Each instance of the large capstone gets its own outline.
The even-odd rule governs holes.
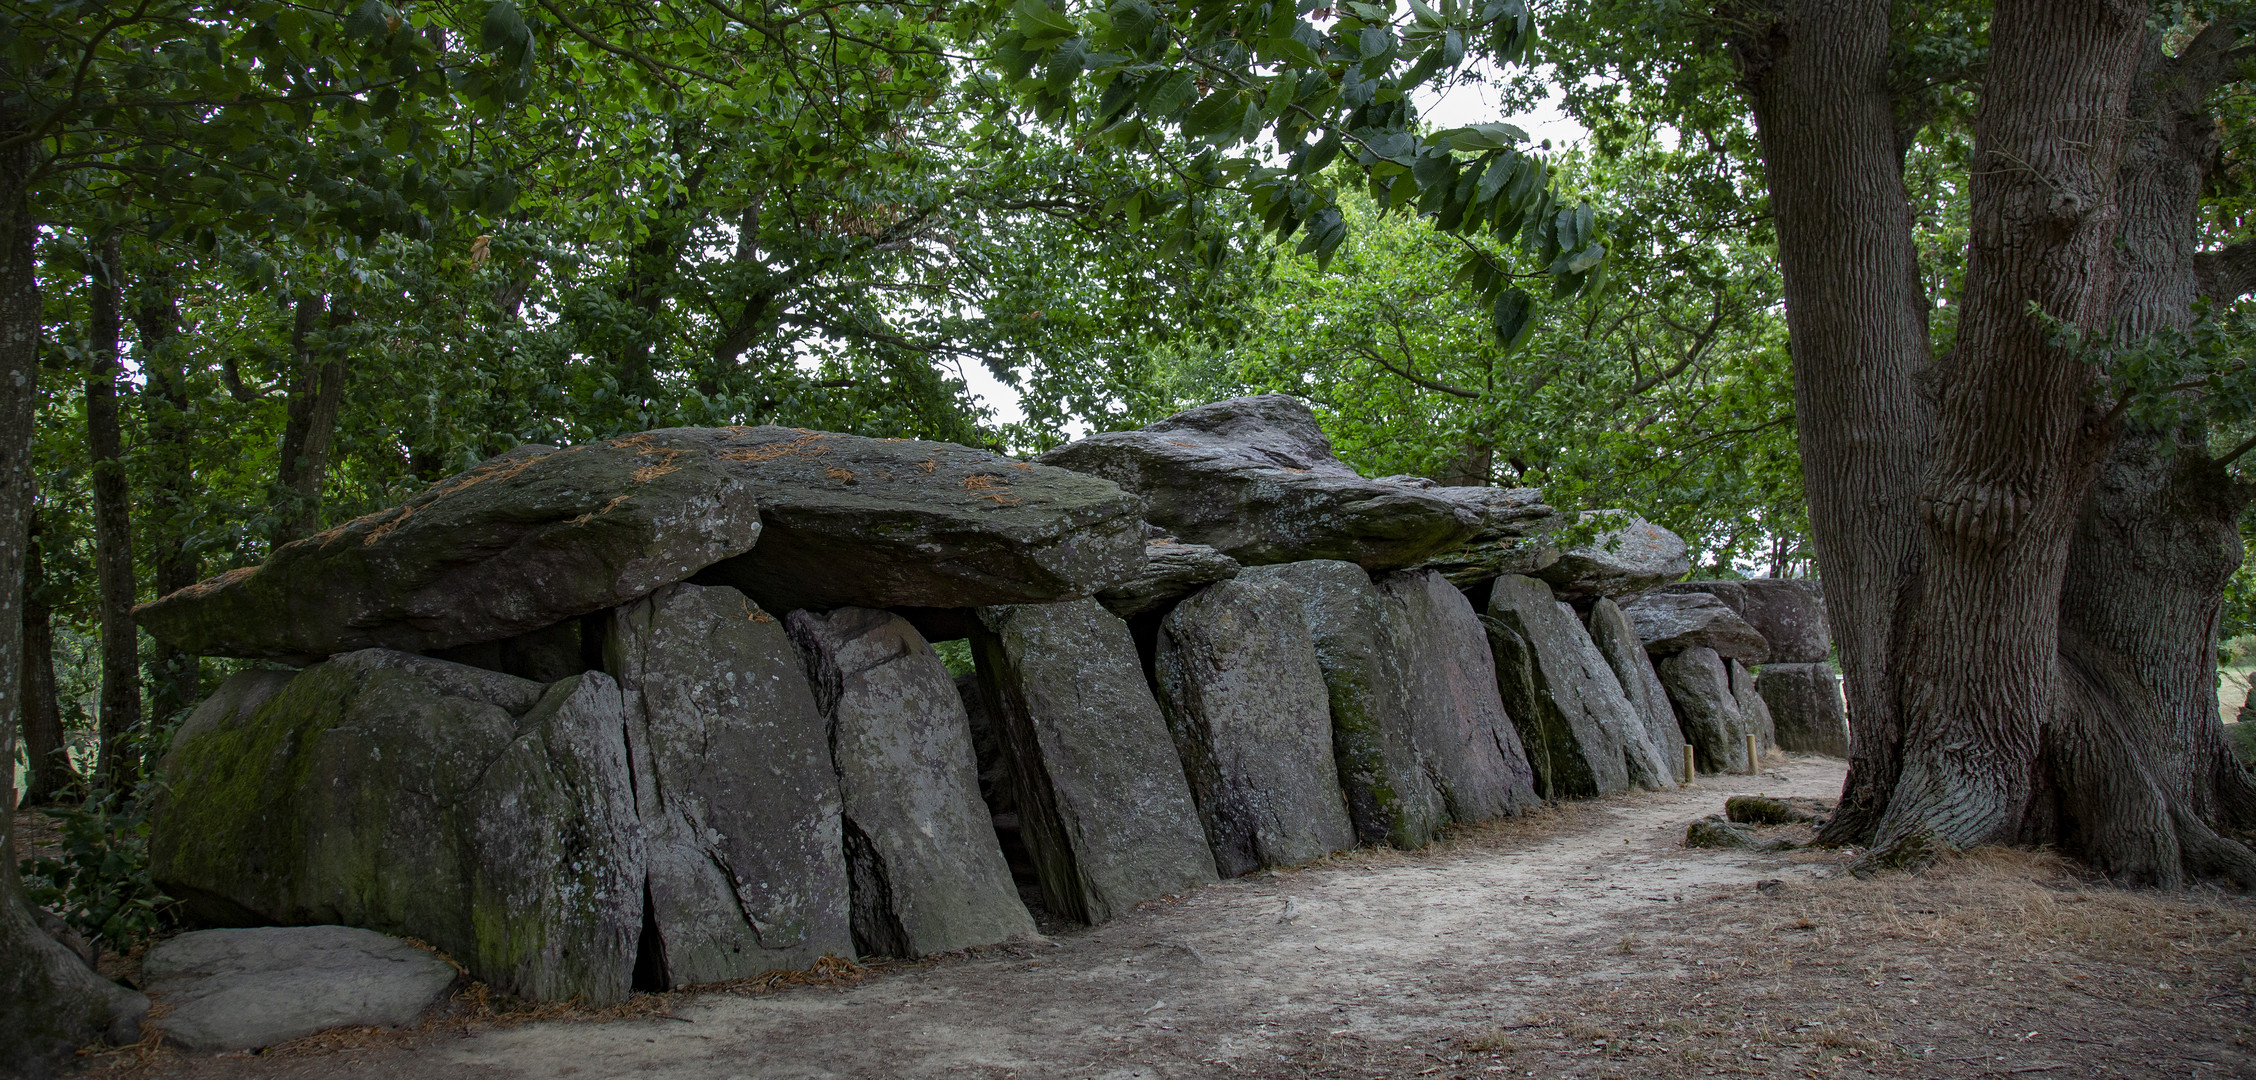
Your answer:
[[[1377,583],[1383,602],[1382,641],[1387,683],[1400,687],[1415,751],[1454,821],[1470,823],[1521,813],[1541,805],[1522,742],[1501,700],[1493,657],[1480,619],[1465,596],[1437,571],[1391,573]]]
[[[233,571],[144,605],[136,616],[156,637],[196,654],[315,658],[370,645],[425,653],[513,637],[633,600],[685,578],[739,588],[771,611],[842,606],[954,608],[1075,598],[1138,575],[1146,567],[1142,525],[1133,499],[1111,482],[948,443],[870,438],[774,427],[665,429],[569,448],[525,446],[440,483],[413,500],[284,547],[263,566]]]
[[[1382,628],[1386,608],[1368,574],[1355,564],[1336,560],[1314,560],[1249,569],[1243,579],[1274,581],[1291,588],[1300,601],[1327,691],[1333,750],[1341,789],[1360,842],[1414,850],[1425,846],[1447,820],[1446,806],[1417,758],[1403,688],[1398,685],[1384,654]]]
[[[428,941],[462,962],[474,977],[516,997],[603,1004],[627,997],[642,917],[642,838],[635,819],[620,691],[608,675],[586,672],[544,688],[526,680],[389,650],[362,650],[296,673],[253,671],[234,676],[184,723],[161,770],[167,786],[151,815],[151,875],[199,921],[222,925],[345,924]]]
[[[1845,758],[1849,756],[1849,732],[1839,677],[1826,663],[1790,664],[1766,663],[1756,675],[1756,686],[1774,721],[1777,743],[1783,750]]]
[[[401,1027],[443,1002],[458,976],[455,968],[435,953],[371,931],[343,926],[193,930],[151,947],[141,966],[147,988],[168,1008],[157,1024],[168,1042],[191,1051],[258,1049],[337,1027]]]
[[[1153,680],[1221,876],[1235,876],[1265,867],[1297,865],[1356,845],[1355,833],[1342,799],[1333,752],[1328,694],[1297,594],[1280,582],[1253,580],[1216,583],[1176,606],[1158,627]]]
[[[1664,587],[1663,592],[1699,592],[1714,596],[1750,625],[1767,642],[1770,663],[1814,663],[1826,660],[1832,647],[1820,582],[1805,579],[1758,578],[1739,581],[1684,582]]]
[[[907,621],[886,611],[843,607],[827,613],[793,611],[786,620],[793,640],[803,649],[818,702],[828,719],[843,801],[842,827],[852,890],[852,923],[857,946],[864,955],[914,957],[1035,936],[1036,926],[1016,892],[986,805],[981,801],[975,749],[964,702],[939,655]]]
[[[1488,633],[1506,709],[1515,720],[1541,793],[1547,798],[1611,794],[1635,785],[1655,789],[1672,785],[1673,769],[1663,750],[1654,744],[1614,673],[1570,609],[1563,606],[1544,582],[1517,574],[1496,579],[1482,622]]]
[[[1644,591],[1682,576],[1690,569],[1687,545],[1676,534],[1626,511],[1602,510],[1580,514],[1579,525],[1596,533],[1587,540],[1564,547],[1556,559],[1529,573],[1552,585],[1562,598],[1579,604],[1600,596],[1620,597]],[[1562,536],[1561,543],[1572,537]]]
[[[1679,756],[1684,737],[1651,658],[1625,614],[1610,598],[1601,598],[1592,605],[1585,622],[1593,643],[1614,673],[1641,721],[1649,740],[1671,758],[1670,776],[1676,776],[1680,769]]]
[[[1127,624],[1092,600],[983,608],[973,640],[982,690],[1009,753],[1021,834],[1034,861],[1044,905],[1053,915],[1090,924],[1106,922],[1149,900],[1217,881],[1213,858],[1165,721],[1147,682]]]
[[[1570,521],[1545,502],[1538,488],[1444,487],[1412,477],[1392,477],[1397,481],[1425,486],[1431,494],[1458,502],[1476,512],[1482,521],[1475,534],[1460,547],[1422,560],[1415,568],[1437,570],[1461,587],[1468,587],[1507,574],[1531,574],[1555,564],[1564,554],[1555,537]]]
[[[1622,607],[1647,650],[1657,657],[1696,647],[1708,649],[1721,656],[1750,663],[1761,663],[1768,657],[1768,645],[1760,635],[1719,598],[1704,592],[1659,592],[1642,595]]]
[[[840,793],[823,718],[783,624],[734,588],[673,584],[615,612],[606,630],[605,658],[623,693],[627,728],[634,757],[638,816],[648,840],[646,877],[635,885],[649,897],[639,984],[660,988],[745,978],[773,969],[807,968],[826,955],[852,957],[848,880],[842,849]]]
[[[1138,576],[1100,590],[1095,597],[1109,610],[1124,619],[1159,610],[1209,584],[1238,576],[1241,567],[1237,561],[1209,546],[1185,542],[1175,537],[1164,534],[1147,538],[1145,567]]]
[[[755,550],[711,567],[698,580],[738,587],[771,611],[842,606],[955,608],[1074,599],[1137,576],[1146,568],[1144,529],[1134,498],[1107,480],[944,442],[870,438],[776,427],[738,429],[673,429],[633,435],[661,454],[677,448],[715,460],[748,489],[760,505],[763,533]]]
[[[1039,461],[1107,479],[1143,498],[1148,521],[1190,542],[1212,546],[1247,566],[1315,559],[1342,559],[1373,570],[1401,567],[1462,544],[1480,528],[1480,512],[1411,484],[1367,480],[1338,459],[1306,404],[1283,394],[1229,399],[1184,412],[1139,430],[1095,435],[1044,454]]]
[[[632,446],[598,443],[569,448],[526,445],[434,485],[408,501],[281,547],[261,566],[234,570],[138,607],[135,618],[157,638],[191,653],[252,657],[322,657],[372,646],[418,652],[511,637],[628,601],[752,548],[762,529],[754,494],[724,463],[685,453],[664,467]]]
[[[1745,772],[1750,768],[1743,737],[1752,732],[1737,706],[1725,660],[1707,647],[1692,647],[1662,658],[1656,666],[1687,743],[1695,748],[1695,766],[1700,773]]]

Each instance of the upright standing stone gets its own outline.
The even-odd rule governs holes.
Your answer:
[[[1385,612],[1382,641],[1388,682],[1402,688],[1413,744],[1425,769],[1455,822],[1471,823],[1524,812],[1541,804],[1522,742],[1503,705],[1487,636],[1467,598],[1438,571],[1392,573],[1378,582]]]
[[[1767,750],[1778,745],[1773,716],[1757,688],[1756,675],[1738,660],[1726,660],[1734,700],[1750,734],[1756,735],[1760,748]]]
[[[235,675],[181,727],[162,769],[168,787],[151,812],[151,877],[199,921],[233,925],[338,923],[423,939],[453,955],[478,979],[517,997],[607,1004],[628,996],[641,920],[643,843],[634,816],[621,699],[614,680],[599,671],[578,675],[550,686],[401,652],[370,648],[293,673],[247,672]]]
[[[1778,745],[1784,750],[1845,758],[1849,756],[1850,736],[1838,677],[1826,663],[1787,664],[1766,664],[1756,676],[1756,686],[1774,719]]]
[[[1264,867],[1297,865],[1356,845],[1341,793],[1333,754],[1328,694],[1298,599],[1288,586],[1270,580],[1213,584],[1177,605],[1160,624],[1153,668],[1159,698],[1221,875],[1234,876]]]
[[[1700,772],[1745,772],[1749,766],[1743,737],[1751,732],[1739,710],[1724,660],[1711,649],[1695,646],[1661,659],[1657,669],[1688,743],[1694,746],[1696,766]]]
[[[1686,741],[1652,661],[1629,620],[1611,599],[1601,598],[1592,605],[1586,624],[1594,644],[1613,671],[1643,724],[1650,741],[1672,754]],[[1672,767],[1670,775],[1675,777],[1677,769]]]
[[[974,641],[980,677],[1009,752],[1022,834],[1036,865],[1045,905],[1055,915],[1094,925],[1117,917],[1144,901],[1216,881],[1214,863],[1168,729],[1151,691],[1126,623],[1091,599],[1061,603],[983,608]]]
[[[849,607],[821,614],[800,610],[786,618],[791,637],[803,648],[818,703],[831,723],[832,750],[840,781],[855,940],[863,954],[914,957],[1033,936],[1037,928],[1016,893],[986,806],[981,802],[975,753],[965,706],[942,660],[912,626],[887,611]]]
[[[1366,844],[1387,843],[1405,851],[1424,847],[1448,818],[1441,796],[1419,763],[1401,686],[1393,681],[1382,647],[1383,602],[1369,575],[1353,563],[1336,560],[1313,560],[1253,568],[1244,572],[1243,579],[1276,581],[1292,588],[1300,600],[1327,690],[1333,749],[1339,780],[1359,840]]]
[[[1618,680],[1571,611],[1558,602],[1546,582],[1510,574],[1494,582],[1484,624],[1488,630],[1507,709],[1515,719],[1540,785],[1546,797],[1601,795],[1618,792],[1634,784],[1654,788],[1664,787],[1672,774],[1669,761],[1650,739]]]
[[[624,692],[641,821],[648,838],[648,928],[657,940],[644,981],[680,986],[753,976],[767,970],[809,967],[825,955],[853,955],[848,909],[849,887],[841,846],[841,802],[824,722],[784,626],[734,588],[673,585],[615,611],[606,635],[605,658]]]

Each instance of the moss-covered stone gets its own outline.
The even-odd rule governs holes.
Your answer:
[[[504,992],[537,999],[611,1001],[627,994],[640,913],[639,866],[618,694],[609,677],[593,672],[549,686],[389,650],[362,650],[287,677],[257,672],[239,674],[186,724],[163,768],[168,787],[152,817],[152,874],[201,921],[223,925],[351,925],[431,941]]]

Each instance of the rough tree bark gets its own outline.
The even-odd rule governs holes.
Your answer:
[[[1815,552],[1825,578],[1830,626],[1839,648],[1855,735],[1849,776],[1828,838],[1870,831],[1884,808],[1898,772],[1901,737],[1894,688],[1901,608],[1914,599],[1921,564],[1915,500],[1932,430],[1932,406],[1918,388],[1931,351],[1908,204],[1901,183],[1903,157],[1889,82],[1888,0],[1801,0],[1735,41],[1770,186],[1785,285],[1800,445]]]
[[[97,613],[101,630],[101,686],[99,698],[97,785],[113,791],[131,791],[140,776],[128,742],[142,720],[137,628],[130,614],[138,593],[131,531],[130,494],[121,445],[119,406],[122,264],[116,238],[104,242],[89,285],[89,349],[85,394],[97,569]]]
[[[27,764],[26,786],[21,797],[21,805],[46,805],[58,801],[76,786],[77,779],[66,752],[53,659],[52,610],[40,594],[44,585],[44,559],[36,510],[30,516],[30,536],[27,542],[23,577],[22,716]]]
[[[0,103],[0,173],[0,672],[18,671],[21,663],[22,583],[34,478],[30,466],[36,400],[41,306],[32,264],[37,225],[25,198],[33,162],[31,143],[5,139],[24,130],[24,115]],[[108,1029],[113,1037],[134,1037],[147,999],[102,979],[40,930],[31,913],[18,876],[11,813],[0,814],[0,1076],[46,1076],[87,1040]],[[13,761],[22,702],[17,680],[0,678],[0,761]],[[0,785],[7,806],[15,802],[12,782]]]
[[[312,534],[319,529],[321,486],[326,476],[346,373],[343,355],[333,347],[335,333],[350,321],[350,313],[341,307],[327,310],[327,333],[317,342],[313,333],[326,305],[326,298],[317,295],[301,298],[296,305],[291,343],[292,371],[288,392],[285,429],[280,454],[277,528],[273,540],[277,546]]]
[[[149,260],[136,284],[132,316],[138,339],[136,357],[147,385],[142,400],[151,461],[150,504],[142,516],[153,553],[154,594],[161,596],[200,581],[200,562],[188,543],[188,524],[195,512],[194,433],[186,371],[178,337],[179,318],[174,277],[154,260]],[[151,664],[156,674],[149,696],[150,711],[161,721],[170,720],[200,698],[200,659],[161,641],[154,644]]]

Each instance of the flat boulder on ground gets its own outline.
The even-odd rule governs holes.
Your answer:
[[[951,608],[1075,598],[1138,575],[1146,565],[1141,523],[1133,498],[1108,481],[948,443],[881,439],[776,427],[663,429],[564,449],[527,445],[443,482],[408,501],[282,548],[263,566],[236,570],[141,606],[136,616],[156,637],[196,654],[317,658],[366,646],[425,652],[506,639],[620,605],[684,579],[739,588],[771,611],[842,606]]]
[[[1183,892],[1217,880],[1213,857],[1165,721],[1149,686],[1126,623],[1090,599],[1062,603],[982,608],[973,641],[982,691],[1008,754],[1021,834],[1034,861],[1045,907],[1056,916],[1093,925],[1111,920],[1149,899]]]
[[[1821,583],[1807,579],[1758,578],[1738,581],[1681,582],[1663,587],[1662,592],[1700,592],[1716,597],[1761,635],[1768,645],[1770,663],[1814,663],[1826,660],[1832,648]]]
[[[1623,510],[1586,511],[1578,519],[1581,526],[1597,531],[1589,540],[1563,547],[1558,558],[1529,573],[1552,585],[1561,598],[1580,606],[1597,597],[1620,597],[1641,592],[1682,576],[1690,570],[1687,545],[1676,534]]]
[[[1187,411],[1139,430],[1098,434],[1041,455],[1040,462],[1111,480],[1144,500],[1146,519],[1182,539],[1214,548],[1248,566],[1316,559],[1342,559],[1373,570],[1402,567],[1461,544],[1477,531],[1483,519],[1477,510],[1411,485],[1366,479],[1338,459],[1305,402],[1283,394],[1228,399]]]
[[[1709,648],[1695,646],[1662,658],[1656,666],[1687,742],[1695,748],[1695,769],[1705,773],[1746,773],[1750,768],[1743,737],[1752,732],[1737,706],[1725,660]]]
[[[1147,537],[1145,566],[1140,575],[1097,591],[1096,597],[1107,609],[1125,619],[1160,610],[1211,583],[1237,577],[1241,568],[1237,561],[1207,545],[1188,543],[1170,535],[1160,535]]]
[[[1634,785],[1655,789],[1673,785],[1671,762],[1646,734],[1644,725],[1615,675],[1572,612],[1560,604],[1549,587],[1537,579],[1516,575],[1496,579],[1483,621],[1495,659],[1505,706],[1515,721],[1545,798],[1613,794]]]
[[[620,693],[610,676],[593,671],[546,686],[500,674],[388,650],[362,650],[298,672],[248,671],[232,677],[180,727],[161,771],[167,786],[151,813],[150,876],[198,921],[226,925],[342,923],[424,940],[444,950],[496,990],[527,999],[608,1004],[628,996],[643,908],[642,832],[635,819]]]
[[[792,637],[806,655],[810,681],[831,729],[832,748],[843,797],[842,828],[851,883],[854,938],[862,955],[916,957],[1036,936],[1036,927],[1016,891],[980,790],[975,749],[964,703],[941,658],[911,625],[887,611],[843,607],[827,613],[795,611],[786,620]]]
[[[1382,645],[1387,683],[1401,688],[1414,748],[1453,820],[1468,824],[1526,812],[1541,804],[1520,737],[1501,700],[1493,656],[1478,616],[1462,592],[1436,571],[1391,573],[1377,583],[1383,603]]]
[[[189,653],[262,658],[317,658],[372,647],[419,652],[511,637],[628,601],[752,548],[761,532],[760,509],[751,490],[722,463],[691,454],[662,469],[629,445],[597,443],[563,449],[529,444],[438,483],[408,501],[281,547],[261,566],[234,570],[139,606],[135,619],[154,636]]]
[[[1601,598],[1594,603],[1584,621],[1593,643],[1615,675],[1637,713],[1649,739],[1670,758],[1670,777],[1676,777],[1681,771],[1680,747],[1686,742],[1652,659],[1622,609],[1609,598]]]
[[[1650,653],[1660,657],[1695,647],[1709,649],[1722,657],[1759,664],[1768,657],[1768,645],[1760,635],[1719,598],[1704,592],[1660,592],[1643,595],[1622,606],[1635,632]]]
[[[640,891],[649,898],[639,982],[659,989],[744,978],[775,969],[807,968],[826,955],[854,955],[841,828],[841,797],[824,718],[807,683],[804,668],[781,622],[734,588],[677,584],[615,611],[606,631],[605,660],[623,695],[626,736],[633,750],[637,814],[648,845]]]
[[[1334,759],[1348,812],[1361,842],[1412,850],[1424,847],[1447,820],[1447,809],[1417,756],[1402,688],[1395,681],[1383,647],[1384,603],[1367,573],[1354,564],[1337,560],[1315,560],[1251,568],[1244,579],[1274,581],[1291,588],[1301,604],[1327,692]]]
[[[157,1022],[168,1042],[191,1051],[259,1049],[338,1027],[402,1027],[445,1000],[459,973],[436,953],[369,930],[332,925],[192,931],[151,947],[142,964],[147,987],[169,1011]]]
[[[1766,663],[1756,675],[1755,684],[1773,719],[1778,746],[1786,751],[1848,758],[1850,749],[1850,736],[1839,677],[1826,663],[1790,664]]]
[[[1327,689],[1297,594],[1282,583],[1259,579],[1216,583],[1178,604],[1159,625],[1153,680],[1220,873],[1228,878],[1266,867],[1298,865],[1357,844],[1336,775]]]

